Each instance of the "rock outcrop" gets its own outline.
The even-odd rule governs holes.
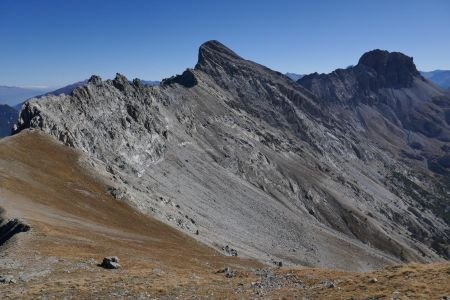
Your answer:
[[[110,257],[105,257],[100,265],[102,267],[106,269],[118,269],[121,267],[119,263],[120,262],[118,257],[114,256],[108,256]]]
[[[4,244],[15,235],[22,232],[26,232],[30,230],[30,226],[17,219],[4,220],[0,218],[0,246]]]

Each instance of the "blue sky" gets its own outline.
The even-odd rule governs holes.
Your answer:
[[[413,57],[420,70],[450,69],[450,1],[379,1],[286,1],[205,1],[193,1],[83,0],[0,0],[0,85],[33,86],[59,86],[87,78],[92,74],[97,74],[105,78],[112,78],[117,71],[131,78],[137,77],[148,80],[156,80],[173,75],[195,65],[199,44],[211,39],[217,39],[244,57],[258,62],[281,72],[309,73],[314,71],[327,72],[356,63],[362,53],[377,48],[403,52]]]

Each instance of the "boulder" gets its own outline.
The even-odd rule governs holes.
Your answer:
[[[0,283],[5,284],[12,284],[16,283],[16,281],[12,275],[0,275]]]
[[[225,268],[218,271],[217,273],[224,273],[226,278],[232,278],[236,276],[236,271],[231,269],[230,267],[225,267]]]
[[[105,257],[103,260],[103,261],[100,266],[107,269],[118,269],[121,267],[119,263],[119,258],[115,256],[111,256],[109,257]]]
[[[232,248],[228,245],[227,245],[222,248],[223,252],[224,250],[226,254],[233,256],[238,256],[237,250]]]

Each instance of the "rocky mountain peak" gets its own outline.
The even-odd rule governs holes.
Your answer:
[[[198,62],[195,68],[204,71],[216,65],[222,65],[227,63],[232,60],[238,60],[242,59],[241,57],[221,43],[215,40],[211,40],[204,43],[200,46],[199,51],[198,58]]]
[[[123,75],[119,73],[116,73],[116,76],[113,81],[113,85],[118,89],[121,91],[124,91],[126,86],[130,85],[130,83],[128,79]]]
[[[414,79],[413,85],[422,97],[411,98],[412,89],[385,89],[389,74],[404,71],[388,53],[364,57],[357,66],[325,75],[306,76],[309,91],[282,74],[239,56],[217,41],[210,41],[200,47],[198,65],[162,82],[160,86],[145,88],[119,74],[112,80],[101,81],[100,77],[92,77],[90,83],[77,89],[71,95],[47,96],[27,102],[23,107],[15,132],[28,128],[37,128],[82,151],[90,157],[94,166],[113,180],[114,186],[110,191],[114,197],[129,202],[144,213],[150,213],[210,244],[239,247],[239,251],[253,257],[261,257],[267,253],[274,258],[282,257],[290,262],[362,270],[384,264],[405,261],[433,261],[438,259],[438,254],[447,255],[439,243],[448,244],[448,224],[441,217],[448,210],[446,189],[423,180],[423,188],[409,179],[407,171],[425,163],[429,156],[427,145],[439,149],[442,143],[413,134],[418,132],[443,138],[447,131],[442,125],[426,122],[430,118],[442,118],[443,112],[438,106],[423,107],[423,96],[434,97],[427,87],[419,90],[421,84],[428,84]],[[401,155],[397,145],[416,161],[408,165],[402,160],[394,160],[393,155]],[[406,149],[410,137],[422,145],[422,152]],[[271,242],[281,246],[262,251]],[[386,148],[396,142],[390,154]],[[444,156],[442,169],[448,164]],[[424,113],[415,113],[410,107]],[[419,123],[419,129],[410,125]]]
[[[414,79],[423,79],[413,62],[413,58],[399,52],[391,52],[384,50],[377,49],[364,53],[359,60],[357,65],[343,69],[338,69],[329,74],[321,74],[315,73],[304,76],[297,81],[301,85],[313,92],[317,96],[330,102],[345,102],[349,101],[357,103],[372,103],[375,98],[374,93],[377,94],[383,89],[396,89],[411,88],[414,84]]]
[[[102,81],[101,77],[97,75],[93,75],[89,78],[88,83],[96,84],[100,84]]]
[[[375,71],[377,79],[380,81],[378,86],[395,87],[399,88],[404,87],[409,87],[412,83],[414,76],[421,76],[415,65],[412,58],[399,52],[391,52],[384,50],[377,49],[364,53],[359,60],[357,67],[360,68],[364,67],[369,69]]]

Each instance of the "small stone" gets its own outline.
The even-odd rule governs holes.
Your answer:
[[[12,275],[0,275],[0,283],[5,284],[15,284],[16,282],[16,281]]]
[[[224,273],[226,278],[231,278],[235,277],[236,273],[236,271],[231,269],[230,267],[226,267],[223,269],[218,271],[217,273]]]
[[[282,267],[283,265],[282,261],[276,261],[272,259],[272,263],[278,267]]]
[[[107,269],[118,269],[121,267],[119,263],[119,258],[115,256],[109,256],[111,257],[106,257],[104,258],[102,263],[100,266]]]
[[[326,281],[322,281],[322,283],[325,287],[330,288],[334,288],[338,285],[333,281],[329,280],[324,280]]]
[[[223,250],[228,254],[232,256],[238,256],[238,254],[237,250],[236,250],[232,248],[228,246],[230,245],[227,245],[221,249]]]
[[[373,277],[375,278],[371,278],[369,281],[369,283],[377,283],[378,282],[377,278]]]

